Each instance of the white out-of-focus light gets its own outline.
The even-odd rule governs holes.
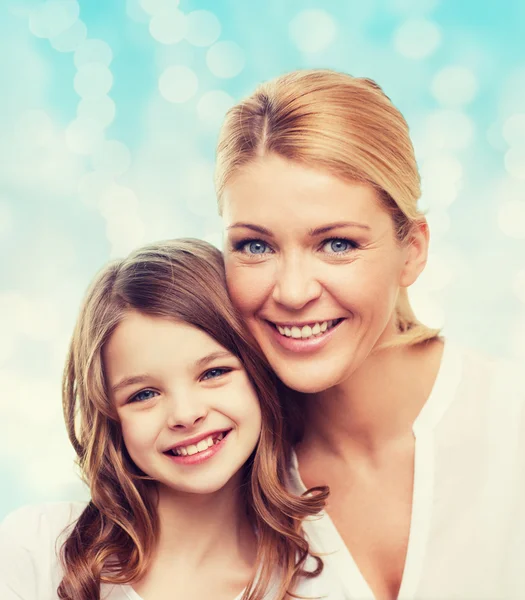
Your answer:
[[[168,12],[155,15],[151,20],[149,26],[150,33],[155,40],[163,44],[168,45],[178,43],[185,37],[187,28],[186,16],[179,9],[173,9]]]
[[[185,37],[188,42],[193,45],[199,47],[206,47],[216,42],[219,37],[221,30],[221,25],[219,20],[214,13],[206,10],[196,10],[187,14],[186,21],[187,28]]]
[[[468,104],[473,100],[477,92],[478,85],[477,80],[473,72],[468,68],[461,66],[449,66],[440,70],[435,76],[431,85],[431,89],[434,96],[442,105],[449,107],[456,107]]]
[[[513,283],[513,290],[514,292],[521,302],[525,303],[525,268],[516,273]]]
[[[196,74],[188,67],[181,65],[176,65],[168,67],[159,78],[159,90],[162,96],[171,103],[183,103],[194,97],[198,89],[198,79]]]
[[[221,78],[232,78],[238,75],[243,69],[245,65],[245,59],[243,50],[234,42],[230,41],[220,41],[210,47],[206,55],[206,62],[209,69],[214,76]]]
[[[179,4],[179,0],[140,0],[140,4],[143,10],[150,15],[153,16],[161,15],[170,11],[177,7]]]
[[[394,47],[398,53],[407,58],[417,60],[425,59],[435,52],[441,41],[441,34],[439,29],[436,24],[429,20],[415,17],[407,20],[396,31],[394,37]]]
[[[109,96],[104,96],[94,99],[81,99],[77,107],[77,115],[81,118],[88,119],[97,123],[100,127],[104,128],[110,125],[114,120],[116,112],[116,107],[114,102]]]
[[[79,117],[71,122],[66,129],[65,135],[66,145],[71,152],[82,155],[90,155],[103,139],[103,130],[97,122]]]
[[[435,111],[428,116],[425,123],[425,136],[429,144],[438,149],[449,150],[462,150],[468,147],[472,142],[474,135],[474,125],[471,118],[462,112],[444,109]]]
[[[87,27],[81,20],[77,20],[71,27],[56,36],[52,37],[50,41],[51,46],[56,50],[60,52],[73,52],[83,43],[87,36]]]
[[[512,115],[504,122],[503,129],[503,137],[509,146],[518,146],[525,147],[525,113],[517,113]]]
[[[202,95],[197,104],[197,112],[200,118],[203,122],[212,126],[219,126],[221,123],[226,113],[235,103],[233,98],[228,94],[222,90],[211,90]]]
[[[111,72],[106,65],[98,62],[83,64],[78,70],[74,78],[74,89],[81,98],[97,99],[106,95],[112,87],[113,81],[113,77]]]
[[[525,180],[525,145],[518,147],[512,147],[506,152],[504,162],[505,160],[505,167],[507,172],[513,177],[520,180]]]
[[[315,53],[323,51],[334,41],[337,31],[337,27],[331,14],[325,10],[317,9],[308,9],[300,12],[291,20],[289,27],[289,33],[292,40],[300,51],[306,53]]]
[[[126,145],[121,142],[113,140],[103,141],[99,147],[95,151],[93,155],[93,163],[96,170],[106,172],[115,176],[121,175],[128,170],[131,162],[131,155],[129,150]]]
[[[498,218],[498,223],[500,228],[504,234],[512,238],[521,239],[525,239],[525,202],[517,200],[510,200],[503,203],[499,209]]]
[[[47,0],[36,7],[31,12],[29,16],[29,30],[37,37],[50,39],[62,33],[72,26],[79,17],[80,9],[77,0]]]
[[[99,63],[106,66],[109,66],[113,58],[113,53],[109,44],[102,40],[98,39],[89,39],[84,41],[85,42],[76,49],[74,56],[74,60],[75,66],[79,69],[88,64],[93,63]]]

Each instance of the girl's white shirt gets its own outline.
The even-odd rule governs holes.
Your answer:
[[[447,341],[438,375],[430,396],[413,425],[415,441],[415,462],[412,512],[407,556],[398,600],[525,600],[525,387],[524,368],[462,350]],[[314,551],[323,552],[325,564],[343,584],[345,598],[359,600],[375,600],[371,590],[329,516],[329,499],[327,509],[321,518],[305,522],[305,531]],[[294,455],[290,472],[291,487],[297,494],[305,491]]]
[[[0,600],[58,600],[57,589],[63,576],[59,558],[60,549],[67,536],[68,527],[77,520],[86,505],[85,503],[70,503],[65,502],[44,505],[26,506],[10,514],[0,525]],[[328,600],[345,600],[339,583],[326,568],[321,575],[313,579],[305,579],[300,583],[296,593],[307,598],[324,598]],[[143,600],[130,585],[101,585],[101,600]],[[271,585],[264,600],[277,600],[274,585]],[[175,581],[173,598],[178,598]],[[242,593],[232,600],[241,600]]]

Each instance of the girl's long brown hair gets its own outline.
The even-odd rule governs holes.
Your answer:
[[[322,510],[328,493],[327,488],[316,488],[299,497],[285,488],[290,437],[276,391],[276,383],[269,367],[235,311],[227,295],[222,257],[219,251],[207,243],[196,240],[177,240],[144,247],[124,260],[109,264],[93,282],[81,309],[69,350],[63,381],[63,407],[69,437],[76,451],[81,472],[91,491],[91,500],[72,529],[61,550],[64,574],[57,593],[62,600],[100,600],[100,583],[119,584],[136,582],[146,573],[155,547],[158,525],[153,482],[135,466],[126,451],[116,411],[110,400],[105,380],[102,353],[104,345],[129,310],[190,324],[204,331],[241,360],[258,396],[262,413],[262,430],[258,445],[244,470],[243,490],[248,514],[257,532],[257,575],[248,586],[244,595],[244,600],[261,600],[277,570],[280,577],[279,599],[292,593],[299,578],[316,576],[323,568],[319,557],[314,572],[304,568],[310,547],[301,534],[301,520]]]

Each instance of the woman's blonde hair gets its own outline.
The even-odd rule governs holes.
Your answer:
[[[126,259],[111,263],[97,277],[90,287],[81,309],[69,350],[63,384],[63,407],[69,437],[75,449],[82,474],[90,488],[91,500],[70,532],[61,550],[64,575],[57,594],[63,600],[100,600],[100,583],[118,584],[131,583],[143,577],[150,564],[157,537],[156,484],[133,463],[126,449],[116,410],[110,398],[104,372],[103,349],[115,329],[129,311],[174,320],[199,328],[240,359],[258,396],[262,415],[262,427],[258,445],[243,470],[242,491],[248,516],[257,534],[257,574],[242,597],[246,600],[262,600],[272,577],[278,572],[281,577],[278,598],[292,592],[299,578],[317,576],[324,566],[318,557],[314,571],[306,571],[305,562],[309,554],[309,545],[300,533],[302,520],[319,512],[324,507],[328,488],[314,488],[300,497],[286,490],[290,433],[280,405],[272,372],[227,296],[222,255],[215,247],[199,240],[176,240],[142,248]]]
[[[375,81],[328,70],[304,70],[283,75],[261,85],[247,98],[229,110],[220,133],[217,151],[216,176],[216,190],[221,212],[224,188],[242,167],[262,156],[272,154],[318,169],[324,170],[340,178],[370,184],[376,189],[383,205],[392,217],[397,239],[401,244],[408,238],[413,226],[423,218],[417,207],[417,202],[421,194],[420,179],[406,121]],[[401,287],[396,304],[396,319],[398,334],[388,346],[414,344],[437,337],[440,331],[427,327],[418,321],[410,305],[406,288]]]

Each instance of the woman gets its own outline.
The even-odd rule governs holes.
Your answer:
[[[181,240],[143,248],[124,260],[109,264],[94,281],[81,309],[65,369],[63,398],[67,429],[92,496],[87,504],[66,503],[24,508],[9,516],[0,528],[0,597],[4,600],[142,600],[209,597],[228,600],[281,600],[291,593],[340,599],[320,559],[309,556],[309,546],[301,535],[301,520],[320,511],[328,492],[319,488],[302,497],[285,489],[287,447],[285,429],[271,374],[242,325],[226,294],[221,253],[204,242]]]
[[[455,347],[417,320],[409,304],[407,288],[416,281],[426,264],[429,235],[426,220],[417,209],[421,183],[406,122],[375,82],[329,71],[317,70],[290,73],[260,86],[252,95],[229,111],[220,135],[217,154],[216,189],[226,231],[225,260],[230,295],[279,378],[301,396],[288,399],[296,410],[296,461],[291,478],[298,491],[312,485],[329,485],[331,494],[325,517],[307,527],[309,537],[346,582],[347,594],[360,599],[525,598],[524,459],[524,387],[511,367]]]

